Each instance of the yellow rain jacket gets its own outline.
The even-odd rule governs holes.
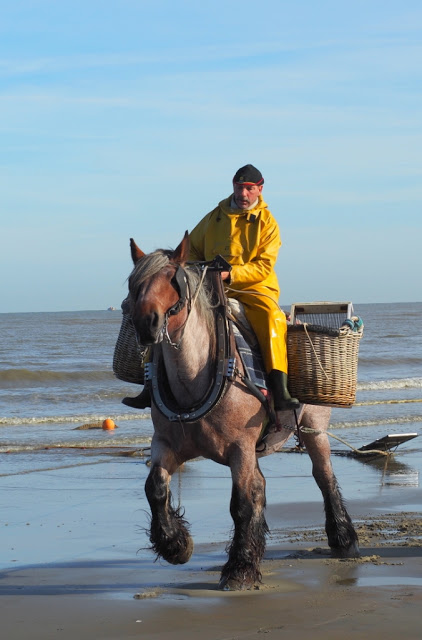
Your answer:
[[[287,327],[285,315],[278,306],[279,286],[274,268],[281,243],[278,225],[261,196],[254,208],[246,210],[231,209],[232,195],[204,217],[190,234],[191,251],[190,259],[194,261],[211,260],[220,253],[232,266],[230,280],[224,282],[227,296],[239,300],[244,306],[246,316],[255,332],[260,345],[267,373],[274,369],[287,373],[286,336]]]

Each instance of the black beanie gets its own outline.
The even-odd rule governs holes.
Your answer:
[[[255,185],[260,186],[264,184],[264,179],[260,171],[251,164],[248,164],[238,169],[233,179],[233,183],[240,184]]]

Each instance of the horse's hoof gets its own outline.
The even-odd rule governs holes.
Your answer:
[[[186,549],[185,547],[184,553],[180,555],[179,560],[179,564],[183,564],[187,563],[190,559],[192,555],[194,549],[194,545],[193,540],[190,536],[188,542]]]
[[[194,549],[194,545],[193,540],[190,536],[187,541],[186,547],[182,550],[176,555],[170,558],[169,557],[165,558],[169,563],[174,565],[183,564],[187,563],[190,559]]]
[[[220,580],[218,587],[220,590],[229,591],[239,591],[248,590],[254,588],[254,582],[250,582],[250,583],[243,581],[239,579],[231,578],[224,576]]]
[[[232,579],[230,579],[226,577],[222,577],[220,580],[218,587],[220,590],[227,591],[239,591],[245,589],[244,585],[240,581]]]

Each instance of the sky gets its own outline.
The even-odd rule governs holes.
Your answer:
[[[184,234],[231,192],[233,174],[242,165],[252,162],[265,175],[264,198],[280,226],[283,245],[275,268],[280,280],[282,306],[309,301],[402,302],[422,301],[422,3],[418,0],[325,1],[303,0],[215,0],[208,2],[169,0],[3,0],[0,18],[0,312],[96,310],[120,305],[127,292],[127,278],[132,268],[128,242],[132,236],[144,252],[177,246]]]

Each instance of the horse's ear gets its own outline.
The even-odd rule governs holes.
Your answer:
[[[171,259],[175,262],[180,264],[184,266],[189,257],[190,247],[189,233],[186,231],[183,239],[173,253]]]
[[[142,258],[146,255],[136,244],[133,238],[130,238],[130,242],[131,256],[134,263],[135,264]]]

